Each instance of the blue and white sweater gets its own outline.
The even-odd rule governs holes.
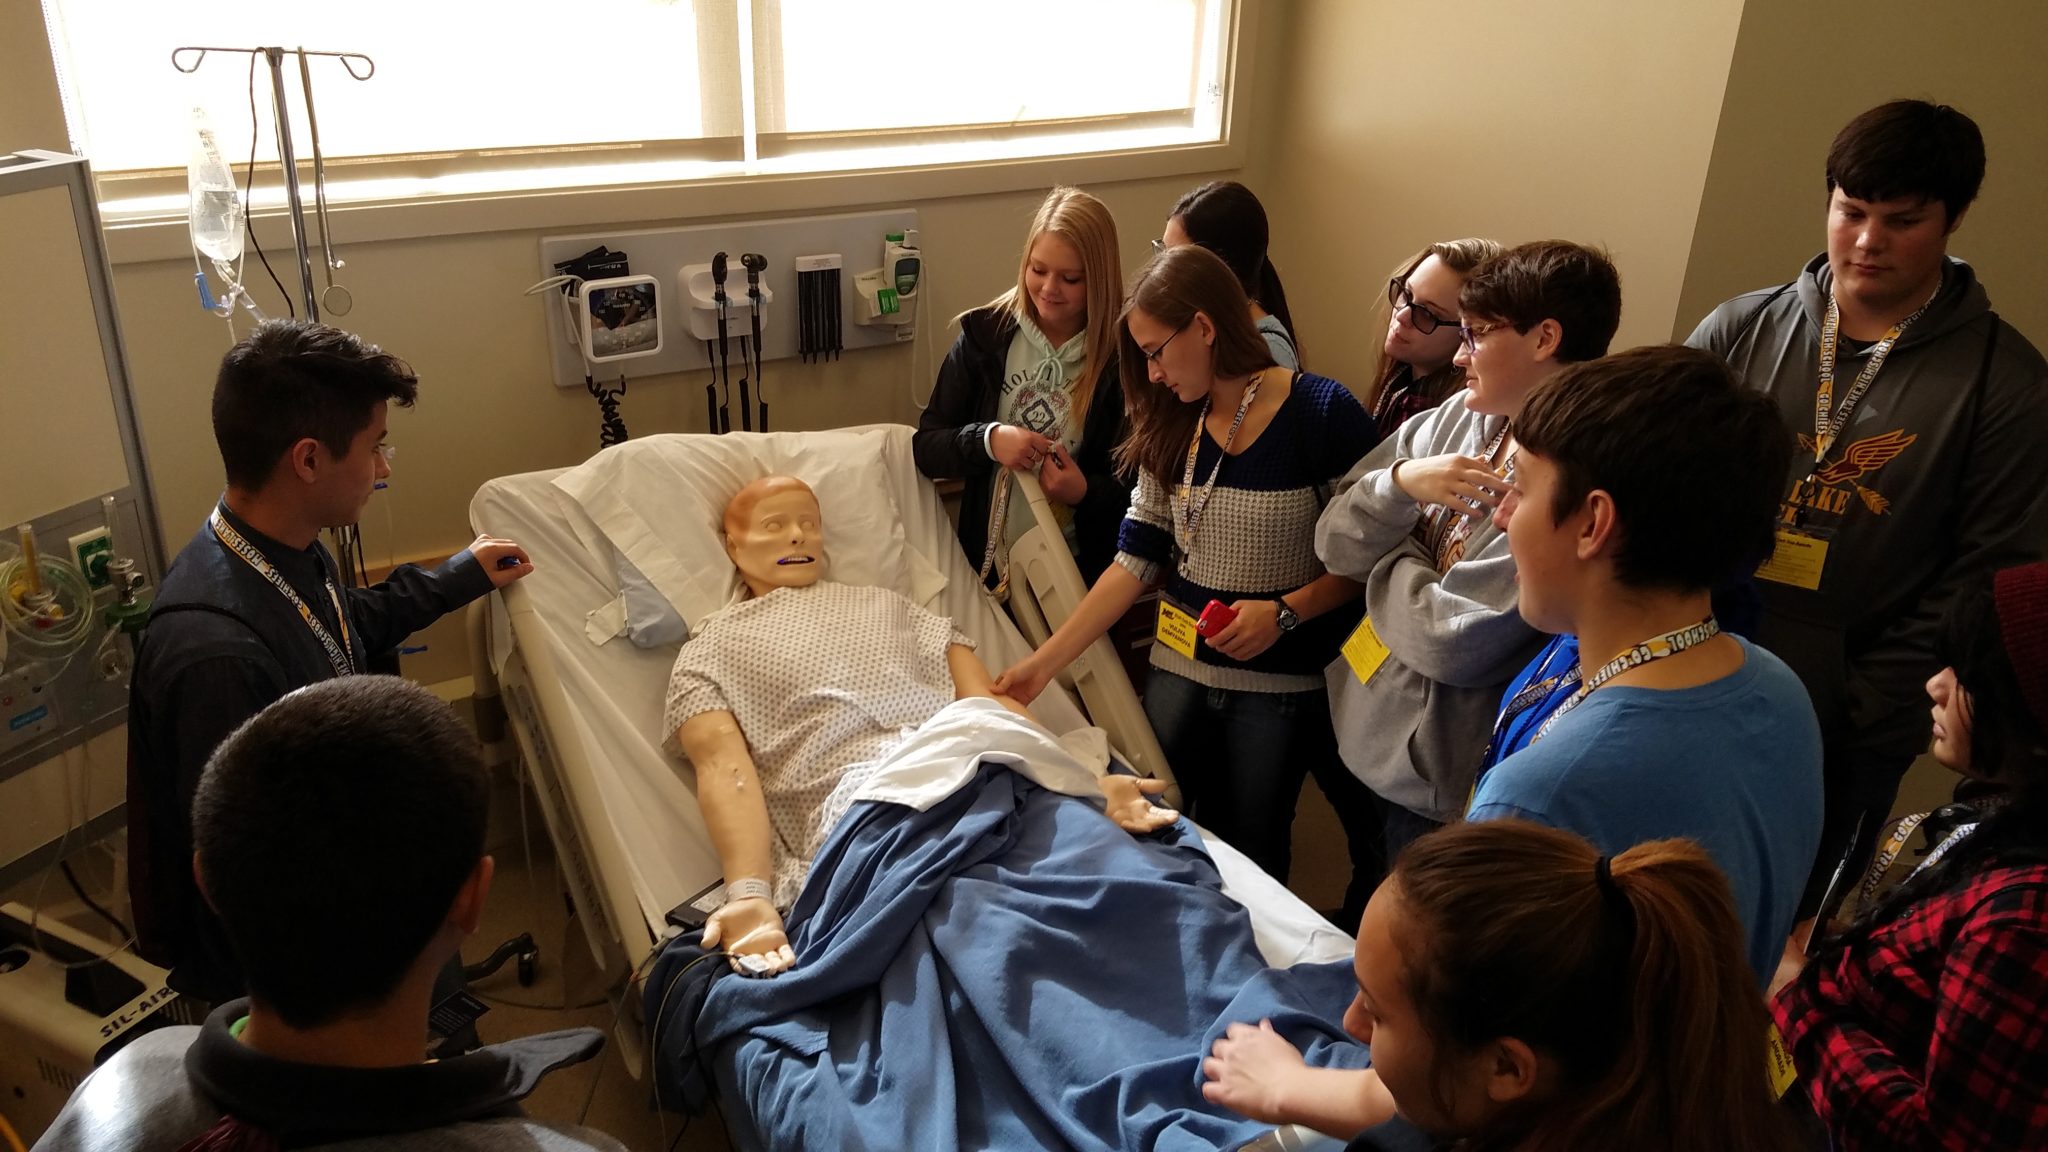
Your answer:
[[[1172,528],[1181,506],[1181,478],[1162,479],[1142,469],[1119,536],[1117,562],[1147,584],[1163,583],[1163,595],[1196,616],[1210,600],[1276,599],[1318,579],[1325,571],[1315,552],[1315,527],[1322,508],[1343,476],[1374,446],[1375,432],[1371,419],[1353,395],[1338,381],[1302,372],[1266,429],[1239,453],[1224,459],[1190,554],[1181,561]],[[1158,642],[1152,646],[1151,665],[1214,688],[1271,693],[1320,690],[1323,670],[1358,619],[1355,607],[1307,620],[1251,661],[1233,661],[1200,640],[1194,661]],[[1222,450],[1213,437],[1204,434],[1196,456],[1196,485],[1205,483]]]

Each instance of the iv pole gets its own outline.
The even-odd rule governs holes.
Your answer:
[[[311,263],[301,188],[289,118],[282,62],[286,54],[300,56],[302,67],[307,56],[326,56],[338,58],[354,80],[365,81],[374,76],[375,62],[362,53],[321,51],[264,46],[252,48],[180,47],[172,51],[172,64],[179,72],[190,74],[198,69],[209,52],[261,54],[267,62],[271,78],[276,139],[288,201],[290,223],[298,262],[302,299],[308,319],[319,321],[318,298]],[[187,63],[183,58],[188,53],[194,54]],[[358,73],[358,62],[364,70]]]

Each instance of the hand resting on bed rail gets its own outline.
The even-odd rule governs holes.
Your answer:
[[[723,948],[736,972],[771,977],[796,963],[780,911],[793,903],[828,832],[859,796],[864,779],[952,701],[984,696],[1037,725],[1023,704],[996,691],[968,636],[891,590],[834,584],[822,578],[826,557],[819,505],[811,488],[793,477],[767,477],[747,485],[729,502],[724,519],[725,544],[747,589],[748,597],[705,620],[678,655],[669,689],[664,721],[695,772],[697,799],[726,878],[727,902],[707,923],[703,945]],[[1098,780],[1110,819],[1136,835],[1157,831],[1179,816],[1151,802],[1164,782],[1106,775]]]

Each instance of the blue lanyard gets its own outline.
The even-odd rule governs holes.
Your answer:
[[[1568,665],[1562,671],[1552,672],[1559,655],[1567,651],[1568,645],[1555,643],[1547,647],[1541,661],[1522,688],[1506,698],[1496,720],[1480,769],[1481,776],[1520,743],[1519,737],[1551,711],[1555,697],[1578,687],[1579,667],[1575,645],[1569,646],[1572,654]]]

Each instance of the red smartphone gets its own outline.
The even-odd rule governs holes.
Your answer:
[[[1213,638],[1231,623],[1238,615],[1237,611],[1219,600],[1212,599],[1201,613],[1196,623],[1196,630],[1203,638]]]

